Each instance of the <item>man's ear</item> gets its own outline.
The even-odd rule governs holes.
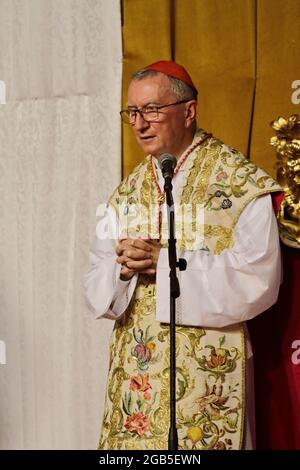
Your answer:
[[[197,113],[197,109],[198,105],[196,100],[192,100],[187,103],[186,104],[185,116],[186,118],[186,127],[189,128],[193,123],[196,119]]]

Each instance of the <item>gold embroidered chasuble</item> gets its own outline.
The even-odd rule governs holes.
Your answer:
[[[98,449],[167,449],[169,425],[169,326],[155,321],[156,299],[155,278],[140,274],[134,294],[124,315],[116,321],[110,342],[110,365],[102,431]],[[177,424],[180,449],[238,449],[242,447],[245,412],[245,356],[243,323],[220,329],[204,328],[180,325],[176,326],[176,358]],[[203,141],[189,156],[184,167],[184,184],[175,204],[177,247],[189,251],[205,250],[217,255],[227,248],[233,247],[235,226],[244,207],[257,196],[282,189],[273,179],[238,152],[212,137],[205,138],[205,131],[198,130],[194,139]],[[167,247],[168,232],[167,219],[153,176],[155,171],[152,159],[149,155],[121,184],[114,193],[109,202],[115,209],[118,216],[120,234],[133,237],[146,236],[153,239],[159,239],[162,247]]]

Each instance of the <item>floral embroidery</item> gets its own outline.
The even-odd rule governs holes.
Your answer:
[[[124,424],[125,428],[133,432],[137,432],[139,436],[140,436],[149,430],[149,426],[145,424],[148,423],[151,410],[156,400],[157,392],[150,403],[151,395],[148,391],[152,389],[152,386],[149,382],[149,374],[139,374],[131,377],[130,384],[130,392],[125,392],[123,400],[123,409],[127,417]],[[132,410],[134,406],[136,410]]]
[[[153,352],[156,350],[156,345],[153,341],[154,337],[149,335],[150,324],[146,330],[145,336],[143,330],[139,329],[137,333],[134,327],[133,330],[133,335],[135,340],[138,344],[132,349],[132,356],[137,360],[137,364],[138,368],[142,371],[149,369],[149,362],[155,362],[158,360],[158,356],[153,356]]]
[[[224,171],[222,171],[216,176],[216,180],[219,182],[223,180],[226,180],[228,178],[228,174]]]
[[[188,416],[179,405],[178,408],[178,423],[186,429],[183,439],[185,444],[184,448],[188,448],[200,450],[206,450],[210,449],[223,450],[232,448],[232,441],[227,434],[232,435],[236,433],[242,416],[242,403],[241,398],[238,393],[240,386],[239,380],[227,382],[225,380],[225,375],[234,371],[237,366],[237,361],[241,356],[240,351],[236,348],[225,348],[226,335],[219,338],[219,347],[211,345],[206,345],[199,351],[208,349],[210,353],[197,359],[200,368],[207,373],[204,386],[202,390],[194,402],[196,407],[191,408],[192,414]],[[197,356],[196,348],[192,355]],[[232,352],[236,352],[233,358]]]
[[[237,364],[237,360],[240,359],[241,355],[240,351],[234,347],[226,349],[221,346],[225,343],[225,336],[219,338],[219,347],[217,348],[212,345],[206,345],[205,349],[210,349],[210,355],[202,355],[202,357],[197,359],[199,365],[201,370],[209,371],[217,377],[221,377],[222,383],[225,379],[225,373],[231,372],[235,370]]]
[[[257,178],[258,168],[241,154],[229,148],[230,152],[229,154],[228,150],[221,152],[221,160],[222,164],[217,167],[207,191],[207,195],[204,201],[204,206],[207,210],[216,211],[223,209],[229,209],[233,206],[231,197],[240,198],[248,193],[250,185],[263,190],[270,181],[273,186],[271,177],[268,174]],[[226,196],[221,203],[215,198],[220,198],[221,196]]]
[[[143,392],[144,398],[146,400],[150,400],[151,396],[148,390],[153,388],[149,382],[149,374],[140,375],[139,373],[139,375],[131,377],[130,390],[133,391],[138,391]]]
[[[219,418],[221,410],[224,409],[224,405],[228,400],[229,396],[223,396],[223,386],[219,382],[215,382],[213,385],[209,385],[207,381],[205,384],[206,388],[205,393],[198,399],[199,411],[204,413],[211,418]]]
[[[114,355],[114,362],[111,378],[112,385],[109,392],[108,399],[111,404],[111,412],[104,414],[103,436],[98,448],[125,449],[166,449],[169,426],[169,341],[168,326],[153,322],[155,311],[155,290],[150,289],[153,295],[149,297],[149,285],[143,283],[141,288],[139,283],[132,313],[124,327],[124,320],[118,321],[115,333],[120,342],[128,346],[129,356],[124,353]],[[177,407],[179,442],[179,448],[201,450],[238,448],[241,425],[243,418],[243,404],[241,390],[243,384],[241,374],[241,345],[239,341],[233,343],[231,333],[224,333],[222,337],[208,335],[208,331],[186,327],[177,327],[177,346],[178,350],[176,399]],[[147,307],[152,298],[153,315],[150,320]]]
[[[230,449],[232,444],[231,439],[227,438],[223,441],[219,439],[225,432],[232,433],[236,432],[242,407],[240,400],[236,395],[238,384],[233,387],[229,386],[228,392],[224,395],[224,389],[220,379],[208,382],[208,378],[205,383],[205,390],[196,401],[199,410],[190,417],[183,414],[181,408],[179,408],[178,418],[178,422],[187,426],[186,435],[184,439],[185,442],[192,441],[192,449],[204,450],[205,449],[214,449],[221,450]],[[231,406],[227,406],[230,398],[231,397]],[[235,399],[235,406],[233,401]]]
[[[222,202],[221,207],[222,209],[226,209],[231,207],[232,206],[232,202],[229,198],[225,198]]]
[[[122,402],[123,404],[123,410],[127,416],[124,426],[130,432],[141,437],[150,430],[149,425],[150,414],[156,400],[157,392],[152,396],[150,392],[153,388],[149,380],[149,373],[139,373],[130,377],[129,392],[125,392]],[[137,343],[131,350],[132,356],[137,362],[137,369],[140,371],[148,370],[150,362],[157,362],[158,356],[153,356],[156,346],[154,339],[149,333],[151,325],[148,325],[145,332],[141,329],[136,330],[134,327],[132,333],[133,338]]]
[[[136,412],[138,413],[133,413],[132,415],[127,417],[126,421],[125,426],[126,429],[134,433],[138,434],[139,437],[142,437],[148,430],[149,432],[149,418],[141,412]]]

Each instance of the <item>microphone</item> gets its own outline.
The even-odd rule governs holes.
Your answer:
[[[167,178],[171,179],[173,178],[174,170],[177,164],[177,162],[176,158],[172,155],[168,153],[162,153],[158,158],[158,163],[161,170],[164,178],[166,179]]]

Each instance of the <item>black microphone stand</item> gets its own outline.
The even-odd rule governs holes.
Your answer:
[[[169,278],[170,276],[170,423],[168,443],[168,450],[178,450],[178,437],[176,423],[176,327],[175,323],[176,315],[176,300],[180,295],[180,287],[176,272],[176,266],[181,271],[185,270],[187,265],[186,260],[181,258],[177,262],[175,231],[175,222],[174,205],[172,193],[173,186],[171,180],[172,180],[171,176],[165,176],[165,180],[164,189],[166,196],[168,220],[169,235],[168,246],[168,250],[170,273]]]

